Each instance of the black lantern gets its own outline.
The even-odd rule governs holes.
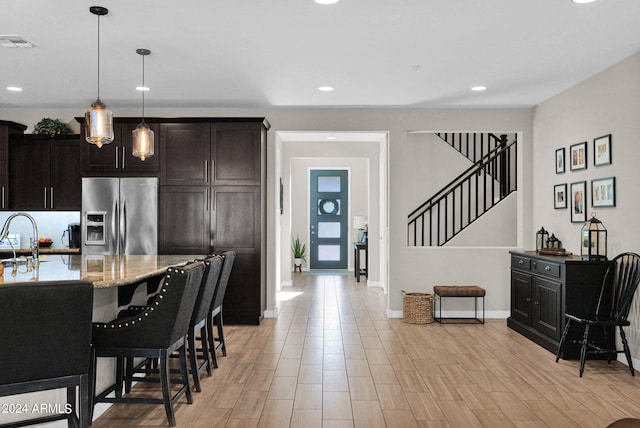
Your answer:
[[[549,236],[548,232],[543,228],[545,227],[541,227],[541,229],[537,232],[536,233],[536,251],[540,252],[539,251],[544,248],[547,248]]]
[[[597,219],[594,213],[589,221],[581,228],[581,258],[587,260],[607,260],[607,232],[602,222]]]
[[[556,238],[554,234],[552,234],[548,241],[548,248],[557,249],[562,249],[562,242],[557,238]]]

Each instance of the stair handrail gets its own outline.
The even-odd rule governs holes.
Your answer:
[[[410,213],[408,217],[410,223],[415,220],[414,215],[417,218],[441,200],[445,198],[450,192],[450,188],[455,188],[460,184],[459,181],[464,181],[472,172],[474,174],[487,165],[488,165],[489,161],[506,151],[518,142],[515,140],[504,146],[500,146],[485,155],[466,170],[460,174],[448,184]]]

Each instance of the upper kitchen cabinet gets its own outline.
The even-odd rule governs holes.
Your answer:
[[[160,185],[209,185],[209,171],[211,167],[210,154],[210,123],[188,122],[186,123],[162,123],[160,129],[160,143],[163,155],[161,162],[161,168]]]
[[[145,120],[154,133],[155,141],[155,155],[143,161],[132,155],[132,132],[140,122],[139,118],[114,119],[114,141],[110,144],[104,145],[100,148],[92,144],[86,143],[84,121],[77,118],[81,125],[82,139],[85,143],[82,149],[83,154],[84,176],[114,175],[121,176],[153,176],[159,173],[159,144],[160,124]]]
[[[9,150],[10,162],[10,188],[9,207],[13,210],[70,210],[75,211],[81,209],[81,198],[82,174],[80,148],[81,143],[78,135],[61,135],[54,137],[46,135],[25,135],[11,141]]]
[[[9,149],[12,141],[22,136],[27,127],[18,123],[7,121],[0,121],[0,210],[6,210],[10,209],[9,204],[9,199],[10,191],[9,187],[10,183],[9,166]]]
[[[162,123],[160,143],[162,149],[161,184],[166,185],[259,185],[261,181],[261,147],[266,138],[266,131],[270,125],[263,119],[241,118],[223,119],[203,119],[177,123]]]

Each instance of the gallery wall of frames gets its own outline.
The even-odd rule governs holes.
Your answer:
[[[597,209],[615,207],[616,203],[615,190],[615,176],[611,176],[612,153],[612,134],[607,134],[593,139],[592,143],[586,141],[555,149],[555,171],[558,177],[565,177],[567,181],[554,185],[554,209],[569,209],[570,219],[572,223],[582,223],[587,221],[587,214]],[[578,175],[572,180],[572,173],[585,170],[591,167],[597,172],[590,174],[594,177],[590,181],[577,179]]]

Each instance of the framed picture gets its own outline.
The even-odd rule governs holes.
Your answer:
[[[587,169],[587,142],[583,142],[576,144],[570,146],[570,168],[572,171],[576,170]]]
[[[612,159],[611,156],[611,133],[594,139],[594,165],[599,166],[611,164]]]
[[[564,184],[559,184],[554,186],[554,209],[567,209],[567,183],[562,183]]]
[[[575,223],[586,222],[586,181],[577,182],[571,183],[570,191],[571,205],[571,222]]]
[[[607,178],[595,179],[591,181],[592,207],[615,207],[615,177],[609,177]]]
[[[555,170],[556,174],[560,174],[565,172],[565,148],[560,148],[555,151]]]

